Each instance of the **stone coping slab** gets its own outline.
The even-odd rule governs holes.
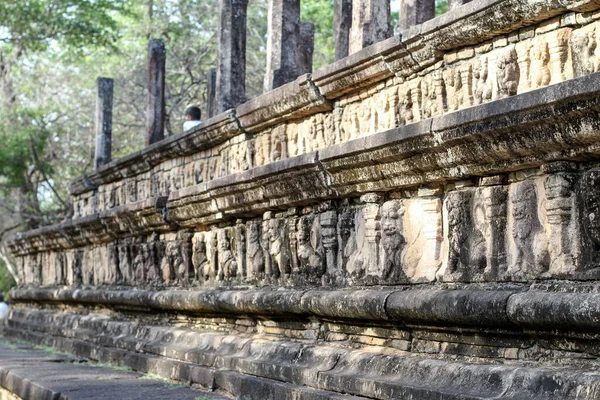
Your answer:
[[[149,291],[78,289],[14,289],[10,294],[11,301],[19,303],[27,302],[100,305],[108,307],[137,307],[141,309],[180,312],[195,314],[225,314],[275,316],[282,315],[302,315],[368,321],[391,321],[405,325],[466,326],[486,326],[512,329],[533,328],[552,330],[599,332],[600,293],[578,293],[550,292],[512,285],[473,289],[469,288],[447,289],[436,287],[364,288],[329,291],[321,289],[309,290],[279,289],[217,290],[185,291],[181,290]]]

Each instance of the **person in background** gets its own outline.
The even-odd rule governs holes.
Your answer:
[[[4,296],[0,293],[0,320],[2,320],[7,314],[9,310],[9,306],[8,305],[4,300]]]
[[[191,106],[185,110],[185,114],[186,120],[183,125],[183,131],[186,131],[192,128],[202,124],[201,119],[201,109],[195,106]]]

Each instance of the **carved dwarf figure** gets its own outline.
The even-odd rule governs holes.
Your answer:
[[[145,281],[145,261],[144,257],[145,257],[144,251],[148,252],[147,251],[147,247],[145,250],[144,245],[141,244],[137,246],[137,253],[133,260],[132,265],[134,280],[134,284],[143,284]]]
[[[262,248],[261,241],[260,224],[257,222],[250,222],[248,226],[247,247],[246,258],[247,256],[247,265],[249,269],[249,276],[250,272],[255,280],[260,280],[264,279],[265,269],[265,258],[264,249]]]
[[[402,257],[406,242],[403,232],[403,219],[404,211],[399,201],[392,200],[383,204],[381,211],[381,226],[382,232],[381,243],[383,251],[382,258],[382,279],[388,281],[406,281],[407,277],[402,268]]]
[[[303,216],[299,219],[298,224],[297,241],[298,257],[300,264],[302,274],[309,277],[309,279],[319,279],[325,271],[325,265],[321,247],[317,242],[319,238],[317,236],[314,232],[314,228],[315,218],[313,214],[308,216]]]
[[[548,65],[549,63],[550,57],[547,40],[543,39],[539,39],[537,43],[530,50],[531,57],[530,78],[532,88],[537,88],[547,86],[551,80],[550,70]]]
[[[204,270],[208,262],[207,251],[203,233],[196,233],[194,240],[192,262],[194,266],[196,279],[199,280],[204,279]]]
[[[473,73],[474,82],[475,90],[475,104],[481,104],[488,101],[492,99],[492,88],[489,82],[488,65],[488,61],[487,57],[483,57],[483,58],[476,60]]]
[[[449,253],[446,274],[451,280],[470,280],[472,276],[478,273],[482,273],[486,266],[486,243],[482,233],[473,221],[472,212],[472,201],[473,193],[469,191],[454,191],[449,194],[447,200],[446,204],[448,216]]]
[[[290,270],[290,255],[289,246],[287,242],[288,237],[288,233],[285,227],[284,221],[279,218],[274,218],[269,221],[269,236],[270,246],[269,250],[273,264],[273,273],[279,277],[285,279],[289,278]]]
[[[161,263],[161,269],[163,281],[168,285],[174,283],[177,278],[177,273],[183,264],[183,260],[181,252],[180,245],[181,245],[179,241],[172,241],[167,244],[165,253]]]
[[[236,277],[237,271],[237,263],[231,250],[231,246],[229,238],[225,229],[221,229],[218,234],[218,263],[217,280],[222,281],[231,279]]]
[[[131,265],[131,256],[130,247],[129,243],[121,243],[118,247],[118,266],[122,283],[127,284],[131,284],[133,275]]]
[[[513,219],[512,232],[512,236],[515,248],[512,264],[509,270],[513,277],[520,278],[526,274],[539,274],[547,271],[549,266],[547,243],[544,231],[539,219],[537,212],[537,195],[535,185],[532,181],[524,181],[515,185],[511,199],[511,210]]]
[[[511,48],[503,53],[497,61],[497,73],[498,93],[500,98],[505,98],[517,94],[517,91],[519,79],[519,71],[517,61],[517,55],[515,49]]]
[[[146,248],[147,252],[147,257],[144,261],[144,268],[147,282],[155,284],[160,282],[161,274],[160,274],[158,262],[159,258],[159,254],[158,235],[154,232],[150,237],[148,243],[144,244]]]

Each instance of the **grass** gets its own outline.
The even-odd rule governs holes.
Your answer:
[[[162,382],[164,387],[169,388],[189,388],[190,386],[189,384],[183,383],[175,383],[159,375],[152,373],[149,372],[140,377],[140,379],[153,380],[159,381]]]
[[[42,345],[37,345],[33,347],[35,349],[42,350],[53,355],[70,355],[70,354],[56,349],[50,346]]]
[[[127,366],[121,366],[110,363],[103,363],[97,362],[99,363],[89,363],[90,366],[95,367],[108,368],[124,372],[132,372],[135,371],[131,368]]]

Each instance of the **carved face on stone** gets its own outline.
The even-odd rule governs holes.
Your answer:
[[[344,212],[340,217],[338,230],[341,238],[344,243],[349,240],[351,236],[352,232],[354,228],[354,218],[353,214],[349,212]]]
[[[270,220],[268,225],[269,227],[269,237],[271,242],[275,242],[281,235],[281,225],[279,220],[275,218]]]
[[[513,230],[513,238],[527,238],[531,233],[533,226],[534,218],[536,218],[537,208],[537,197],[534,184],[529,181],[525,181],[516,185],[515,191],[512,200],[512,214],[514,219]]]
[[[383,204],[381,211],[382,214],[381,223],[382,230],[384,235],[389,237],[394,236],[401,234],[402,224],[402,217],[403,213],[401,207],[399,203],[395,201],[390,201]]]
[[[593,169],[588,171],[583,175],[582,184],[583,209],[583,223],[584,229],[589,238],[597,245],[600,245],[600,169]]]
[[[299,242],[303,244],[310,242],[311,237],[312,219],[308,217],[304,216],[299,219],[297,238]]]
[[[448,224],[451,229],[459,226],[466,221],[465,211],[463,205],[463,201],[458,193],[452,193],[449,197],[447,202],[448,216]]]
[[[222,252],[231,250],[230,249],[230,244],[229,240],[225,231],[224,230],[219,233],[218,244],[219,242],[219,250]]]
[[[197,237],[194,244],[193,250],[194,254],[204,254],[206,251],[206,245],[202,237]]]
[[[249,241],[253,243],[258,242],[259,242],[260,238],[260,236],[259,225],[255,223],[251,224],[250,223],[249,232]]]

